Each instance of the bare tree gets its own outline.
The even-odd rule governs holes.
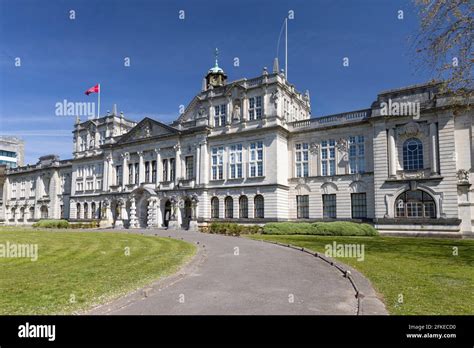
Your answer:
[[[435,79],[442,81],[442,90],[464,97],[473,97],[473,67],[474,57],[472,49],[472,36],[474,29],[474,0],[413,0],[419,9],[420,30],[416,39],[417,52],[423,55],[422,64],[430,69],[435,75]]]

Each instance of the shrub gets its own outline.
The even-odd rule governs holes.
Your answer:
[[[210,233],[219,234],[231,235],[235,235],[239,236],[241,234],[252,234],[260,232],[261,228],[260,226],[252,225],[241,225],[236,223],[214,222],[208,227],[207,231]]]
[[[70,226],[69,225],[68,221],[64,220],[41,220],[33,224],[33,227],[38,228],[67,228]]]
[[[284,235],[321,235],[344,236],[373,236],[378,235],[378,231],[371,225],[364,223],[359,223],[340,221],[333,222],[321,222],[307,223],[303,222],[299,223],[294,222],[272,223],[266,224],[263,230],[263,234]]]
[[[99,227],[99,221],[95,220],[88,222],[79,222],[71,223],[69,224],[69,228],[73,229],[88,228],[95,228]]]

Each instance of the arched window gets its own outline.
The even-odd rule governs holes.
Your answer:
[[[29,210],[29,219],[30,221],[34,219],[35,212],[35,208],[34,207],[30,207]]]
[[[77,203],[76,208],[76,219],[81,219],[81,204],[79,203]]]
[[[217,197],[213,197],[211,200],[211,218],[219,218],[219,200]]]
[[[407,191],[403,193],[398,196],[395,202],[395,207],[396,217],[417,218],[436,218],[436,207],[434,199],[430,195],[423,191],[419,190],[413,191]]]
[[[230,219],[234,218],[233,217],[233,201],[232,197],[229,196],[225,198],[225,218]]]
[[[84,203],[84,219],[88,219],[89,218],[89,214],[88,203],[86,203],[88,202]]]
[[[264,199],[262,195],[256,195],[254,199],[254,217],[257,218],[264,218]]]
[[[410,138],[404,142],[403,147],[403,166],[404,170],[416,170],[423,169],[423,147],[422,143],[419,139],[415,138]]]
[[[243,219],[246,218],[244,219],[248,218],[248,200],[247,196],[244,195],[239,198],[239,217]]]
[[[91,218],[94,219],[96,218],[97,214],[96,208],[96,204],[97,203],[93,202],[91,204]]]

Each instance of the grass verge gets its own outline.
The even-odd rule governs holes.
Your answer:
[[[173,239],[120,233],[98,232],[79,232],[13,228],[0,228],[0,245],[15,244],[38,244],[38,258],[36,262],[28,258],[12,258],[0,257],[0,315],[11,314],[68,314],[87,309],[95,305],[106,302],[150,283],[159,278],[172,274],[195,254],[196,248],[191,244]]]

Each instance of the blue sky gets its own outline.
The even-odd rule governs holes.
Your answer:
[[[430,74],[417,71],[415,54],[409,41],[419,27],[412,1],[378,0],[296,0],[290,1],[268,0],[211,1],[201,0],[137,1],[85,0],[49,1],[0,0],[0,134],[16,135],[26,140],[25,155],[27,163],[35,163],[40,155],[58,153],[63,159],[71,157],[73,116],[55,116],[55,104],[65,99],[72,102],[97,101],[96,95],[85,96],[83,91],[99,82],[102,86],[101,113],[111,110],[114,102],[130,119],[141,120],[145,115],[167,123],[177,118],[180,104],[186,105],[200,89],[203,76],[213,64],[214,47],[218,47],[220,52],[219,63],[231,80],[258,76],[265,65],[271,70],[283,18],[293,9],[296,18],[289,21],[289,80],[301,91],[308,89],[311,94],[313,117],[369,107],[380,91],[430,80]],[[404,10],[404,20],[397,19],[397,10]],[[75,10],[76,20],[69,20],[69,10]],[[130,57],[131,67],[124,67],[124,57]],[[342,58],[349,57],[349,67],[343,67]],[[15,67],[15,57],[21,57],[21,67]],[[234,57],[239,57],[240,67],[233,67]],[[178,19],[180,9],[185,11],[185,20]],[[283,66],[283,50],[280,48],[280,62]]]

